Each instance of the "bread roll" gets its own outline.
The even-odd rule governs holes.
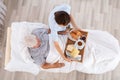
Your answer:
[[[73,39],[77,40],[79,36],[72,32],[70,34]]]
[[[76,31],[76,34],[79,36],[81,36],[81,32],[80,31]]]

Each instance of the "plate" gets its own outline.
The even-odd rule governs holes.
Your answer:
[[[73,60],[77,60],[80,61],[81,59],[81,55],[79,55],[76,57],[75,58],[71,56],[69,52],[66,50],[66,53],[67,57]]]
[[[73,37],[69,34],[75,29],[71,30],[68,34],[68,38],[73,41],[78,41],[76,39],[72,38]],[[79,35],[78,40],[80,37]]]
[[[78,41],[76,40],[75,39],[71,37],[70,33],[69,32],[68,37],[69,39],[73,41]]]
[[[74,45],[77,49],[81,49],[80,50],[84,48],[85,44],[86,43],[82,40],[80,39],[76,41]],[[79,44],[80,42],[80,46]]]

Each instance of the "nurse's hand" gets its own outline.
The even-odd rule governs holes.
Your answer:
[[[66,29],[65,31],[62,31],[62,35],[65,35],[69,33],[70,31],[70,29]]]
[[[64,31],[58,31],[58,34],[61,35],[65,35],[70,32],[67,30]]]
[[[68,58],[64,58],[65,61],[71,62],[72,60]]]
[[[66,29],[65,32],[66,34],[70,32],[70,29]]]

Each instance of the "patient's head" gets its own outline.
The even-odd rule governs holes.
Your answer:
[[[24,37],[24,41],[26,46],[28,47],[37,48],[40,46],[41,42],[39,39],[40,38],[38,38],[34,35],[30,34],[32,35],[28,35]]]
[[[55,14],[55,19],[56,23],[62,26],[64,26],[68,25],[69,22],[70,24],[70,16],[67,12],[63,11],[59,11],[55,12],[54,16]]]

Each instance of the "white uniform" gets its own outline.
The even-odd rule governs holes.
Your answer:
[[[49,26],[51,30],[51,34],[49,36],[50,40],[49,38],[50,42],[50,52],[48,56],[47,61],[47,62],[52,63],[57,62],[55,61],[59,61],[57,60],[61,57],[60,56],[57,50],[56,51],[56,47],[55,47],[53,42],[56,41],[60,44],[61,42],[61,40],[59,40],[59,35],[57,33],[58,31],[62,31],[66,29],[66,26],[62,27],[57,24],[54,18],[55,18],[54,13],[58,11],[64,11],[68,13],[69,15],[70,13],[71,7],[70,6],[66,4],[61,4],[63,5],[59,5],[54,8],[51,12],[49,16]],[[52,59],[48,59],[49,57],[49,56],[53,56],[53,58]],[[59,46],[62,48],[63,51],[65,49],[61,46]],[[64,35],[63,37],[65,37]]]
[[[69,14],[70,14],[70,10],[71,10],[70,6],[65,4],[61,4],[63,5],[56,6],[51,12],[49,16],[49,26],[51,30],[51,35],[53,39],[53,41],[57,41],[58,39],[58,34],[57,33],[58,31],[62,31],[66,29],[66,26],[64,27],[59,26],[56,22],[54,18],[55,18],[54,13],[58,11],[64,11],[68,13]]]

